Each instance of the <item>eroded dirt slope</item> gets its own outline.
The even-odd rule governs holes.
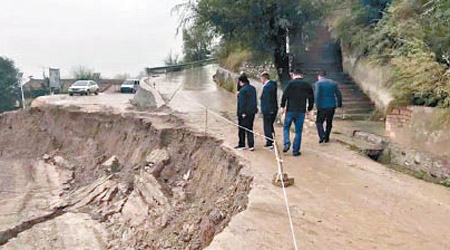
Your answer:
[[[208,246],[215,234],[223,230],[233,216],[246,208],[252,179],[241,173],[242,165],[238,158],[221,145],[220,141],[191,132],[177,119],[169,115],[157,114],[143,116],[110,114],[102,112],[87,113],[67,108],[47,107],[42,109],[36,108],[30,111],[4,114],[0,117],[0,247],[6,249],[165,249],[199,249]]]

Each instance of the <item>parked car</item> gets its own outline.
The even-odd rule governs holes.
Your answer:
[[[122,84],[120,89],[121,93],[136,93],[138,89],[140,84],[140,80],[136,79],[126,79]]]
[[[89,80],[79,80],[72,84],[68,91],[69,91],[69,95],[72,96],[75,94],[86,95],[90,95],[91,93],[95,93],[93,94],[98,95],[99,91],[99,87],[97,83],[95,81]]]

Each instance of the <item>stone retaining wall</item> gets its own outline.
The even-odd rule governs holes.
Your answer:
[[[368,142],[374,145],[374,148],[380,148],[379,155],[376,160],[383,164],[400,166],[421,176],[427,175],[440,180],[446,180],[450,179],[450,157],[447,157],[438,155],[418,149],[414,147],[398,143],[387,138],[374,134],[361,131],[354,131],[351,137]]]
[[[392,109],[387,116],[386,123],[386,130],[392,139],[404,145],[413,145],[419,149],[428,152],[441,156],[450,157],[450,116],[449,111],[444,109],[418,106],[410,106],[406,107]]]
[[[346,73],[350,74],[353,79],[363,91],[375,104],[377,109],[386,115],[394,99],[388,89],[388,85],[392,74],[388,66],[382,66],[376,65],[364,59],[359,59],[351,55],[350,50],[343,45],[342,50],[343,69]]]

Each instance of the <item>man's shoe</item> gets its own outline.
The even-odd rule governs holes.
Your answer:
[[[329,143],[330,139],[329,138],[325,138],[324,141],[325,143]]]
[[[241,146],[237,145],[239,146],[234,147],[234,149],[239,150],[244,150],[245,148],[245,146]]]
[[[284,147],[283,149],[283,153],[287,153],[289,151],[289,147]]]
[[[275,147],[272,145],[266,145],[268,144],[264,145],[264,148],[267,149],[272,149]]]
[[[321,144],[325,142],[325,138],[321,138],[319,141],[319,144]]]
[[[296,157],[301,155],[301,152],[293,152],[293,156]]]
[[[250,147],[249,150],[253,152],[255,149],[254,147]]]

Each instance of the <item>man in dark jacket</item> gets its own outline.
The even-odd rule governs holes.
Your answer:
[[[263,115],[263,120],[264,132],[266,139],[266,143],[264,147],[269,149],[273,148],[273,144],[274,122],[275,122],[278,110],[277,93],[277,82],[270,80],[270,75],[266,72],[261,73],[261,81],[263,84],[263,89],[262,94],[260,99],[261,101],[261,111]]]
[[[237,93],[235,94],[239,95],[239,92],[242,87],[239,81],[239,78],[238,79],[237,84],[237,89],[236,87],[237,91]],[[244,71],[241,71],[239,77],[241,77],[241,76],[245,76],[246,78],[246,75]]]
[[[308,101],[308,112],[312,110],[314,106],[314,95],[312,85],[303,79],[303,72],[299,69],[293,69],[293,80],[290,81],[283,93],[281,105],[281,112],[285,114],[284,127],[284,147],[283,152],[288,152],[291,146],[290,137],[290,128],[293,121],[295,125],[295,136],[293,148],[293,155],[297,156],[301,155],[300,150],[301,147],[302,133],[306,110],[306,106]]]
[[[250,83],[246,76],[240,76],[239,81],[241,88],[239,92],[238,99],[238,113],[237,111],[238,118],[239,130],[239,144],[234,148],[240,150],[245,149],[245,138],[247,134],[248,146],[251,152],[254,150],[254,143],[253,126],[255,115],[257,112],[257,103],[256,90]]]
[[[326,72],[321,70],[318,74],[318,82],[315,83],[315,97],[318,111],[316,119],[316,124],[318,131],[319,139],[319,143],[328,143],[329,141],[332,128],[332,124],[335,112],[336,107],[342,107],[342,96],[341,92],[338,87],[337,83],[327,78],[326,77]],[[326,124],[327,123],[325,132],[323,125],[326,120]]]

